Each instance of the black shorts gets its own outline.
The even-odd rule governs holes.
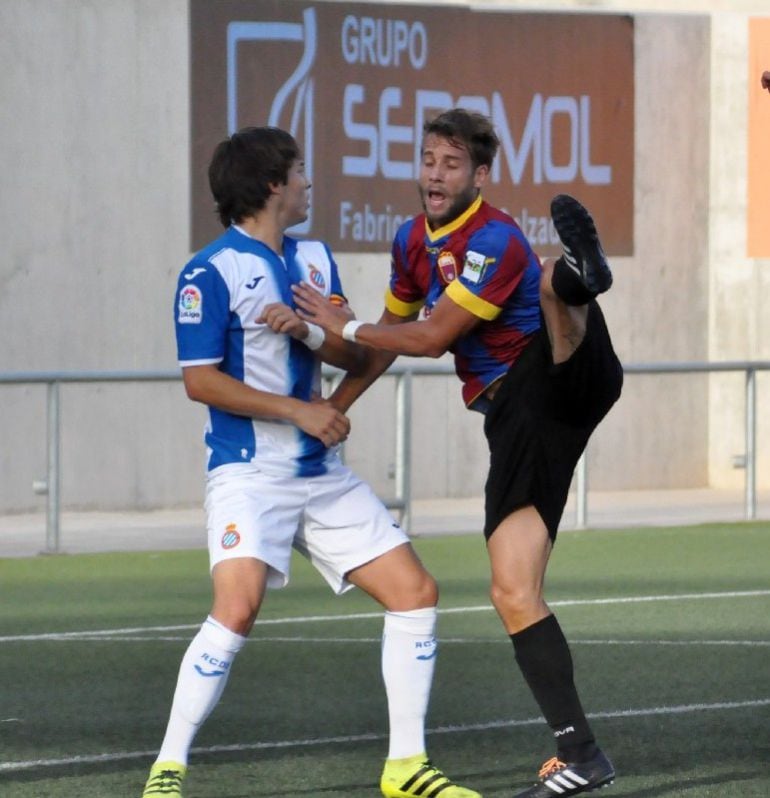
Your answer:
[[[490,450],[490,467],[485,490],[485,536],[487,540],[503,519],[515,510],[530,505],[535,507],[545,523],[552,541],[556,536],[575,468],[592,432],[620,396],[623,380],[622,367],[614,351],[602,313],[597,303],[593,300],[589,305],[585,337],[568,361],[553,365],[550,345],[544,323],[503,379],[486,416],[484,427]]]

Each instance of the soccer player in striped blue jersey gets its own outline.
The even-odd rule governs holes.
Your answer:
[[[439,795],[443,798],[480,798],[478,793],[454,784],[426,757],[424,724],[435,663],[436,582],[421,564],[406,535],[372,491],[339,460],[338,445],[348,437],[349,419],[320,396],[321,360],[354,371],[364,362],[362,348],[299,318],[293,308],[292,285],[303,281],[350,318],[334,259],[323,242],[296,240],[285,231],[307,218],[310,185],[296,141],[285,130],[247,127],[219,144],[209,167],[210,184],[225,233],[193,257],[180,274],[174,309],[179,360],[188,397],[208,407],[206,508],[209,553],[214,596],[212,609],[182,659],[165,737],[144,789],[143,798],[180,797],[193,738],[221,697],[238,652],[243,648],[269,587],[282,587],[289,581],[292,546],[308,558],[336,594],[358,585],[385,608],[381,655],[390,725],[389,750],[379,783],[386,798]]]

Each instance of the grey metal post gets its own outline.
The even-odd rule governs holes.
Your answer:
[[[47,501],[46,546],[45,553],[52,554],[60,552],[60,382],[53,381],[47,384],[47,411],[48,419],[47,442]]]
[[[400,520],[402,527],[408,532],[410,528],[411,518],[411,430],[412,408],[412,373],[408,371],[396,375],[396,424],[395,485],[396,497],[403,507]]]
[[[748,367],[746,374],[745,448],[746,453],[745,488],[745,512],[746,520],[756,520],[756,373],[754,369]]]
[[[576,467],[576,483],[575,487],[576,495],[576,528],[581,529],[585,529],[587,525],[587,462],[586,451],[584,450],[580,458]]]

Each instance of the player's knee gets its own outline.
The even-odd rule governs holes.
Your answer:
[[[414,605],[413,609],[432,607],[437,605],[439,592],[437,583],[431,574],[423,570],[420,578],[414,586],[411,603]]]
[[[215,605],[212,614],[221,624],[231,631],[242,636],[247,636],[250,632],[258,613],[258,608],[251,602],[245,599],[231,599],[225,603],[220,602]]]
[[[498,614],[507,625],[517,625],[522,619],[531,615],[534,609],[539,606],[541,600],[537,591],[530,589],[526,586],[517,584],[501,584],[493,582],[490,589],[490,598]]]

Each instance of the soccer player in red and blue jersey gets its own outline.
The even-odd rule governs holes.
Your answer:
[[[578,697],[569,646],[543,595],[544,578],[574,469],[592,431],[621,394],[622,372],[595,296],[608,290],[613,280],[590,215],[574,198],[560,194],[551,203],[551,216],[564,250],[560,258],[541,263],[513,218],[486,203],[481,194],[500,143],[490,121],[482,115],[454,108],[425,123],[418,183],[424,212],[400,227],[393,244],[391,278],[384,311],[377,325],[351,320],[306,285],[294,289],[301,317],[345,338],[371,347],[368,367],[360,376],[347,375],[330,400],[343,413],[391,363],[397,354],[438,357],[451,350],[467,407],[485,413],[485,431],[490,449],[490,468],[485,491],[485,534],[490,561],[492,601],[513,644],[516,661],[556,740],[556,756],[546,762],[535,785],[517,794],[517,798],[548,798],[576,795],[612,782],[615,768],[597,744]]]

